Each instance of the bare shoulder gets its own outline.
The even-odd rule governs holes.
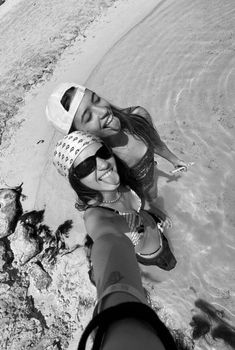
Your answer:
[[[125,220],[118,214],[109,210],[105,210],[105,208],[101,208],[93,207],[95,208],[91,208],[87,209],[84,215],[84,223],[86,228],[87,234],[88,234],[94,239],[98,238],[98,236],[109,233],[117,234],[124,233],[126,229],[125,224]]]
[[[107,211],[109,210],[104,210],[103,208],[97,207],[91,207],[86,210],[84,214],[84,219],[85,223],[89,223],[93,221],[95,221],[97,222],[106,218],[110,217],[110,212],[112,215],[112,212]]]
[[[136,114],[139,115],[144,118],[147,119],[148,122],[152,124],[152,119],[149,113],[144,107],[140,106],[135,106],[137,107],[133,107],[132,114]]]

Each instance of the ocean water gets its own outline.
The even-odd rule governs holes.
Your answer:
[[[214,328],[221,320],[230,326],[230,330],[234,333],[235,315],[235,139],[235,22],[235,3],[231,0],[179,0],[175,1],[167,0],[159,3],[152,12],[124,36],[105,56],[89,77],[87,85],[117,105],[121,106],[142,105],[149,111],[162,138],[173,152],[186,161],[196,162],[182,177],[170,175],[171,165],[160,158],[158,182],[159,196],[158,203],[173,220],[173,228],[168,230],[167,234],[178,263],[173,271],[165,272],[155,267],[143,268],[143,280],[151,295],[152,300],[163,308],[162,317],[167,314],[172,316],[168,323],[174,328],[188,329],[193,316],[202,313]],[[196,342],[196,349],[227,349],[229,345],[208,335]],[[205,301],[213,309],[214,317],[207,310],[197,307],[199,299]]]

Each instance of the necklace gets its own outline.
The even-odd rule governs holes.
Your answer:
[[[106,200],[108,201],[104,200],[103,199],[102,203],[107,204],[111,204],[116,202],[120,199],[121,195],[121,192],[117,191],[117,197],[115,199],[111,200]]]

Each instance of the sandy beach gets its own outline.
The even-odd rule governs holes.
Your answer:
[[[95,289],[89,282],[85,254],[82,247],[85,234],[82,216],[74,209],[75,197],[68,185],[57,173],[51,163],[52,151],[56,142],[62,136],[48,124],[45,114],[45,106],[49,94],[60,81],[74,81],[87,86],[117,105],[123,107],[138,105],[145,107],[150,113],[161,136],[174,153],[186,161],[196,163],[182,176],[171,176],[170,165],[159,158],[158,204],[172,218],[173,228],[166,233],[178,262],[174,270],[166,272],[155,267],[141,268],[144,285],[159,316],[175,334],[182,334],[189,349],[212,349],[219,350],[235,348],[234,344],[210,333],[193,340],[191,320],[197,314],[205,316],[212,328],[225,323],[231,332],[235,332],[233,326],[235,322],[234,235],[235,182],[233,174],[235,170],[234,94],[235,86],[234,62],[235,6],[233,1],[201,0],[158,1],[154,0],[111,0],[83,1],[67,0],[66,5],[58,0],[38,2],[34,1],[16,0],[10,4],[8,0],[0,6],[1,33],[0,44],[1,75],[0,136],[1,189],[22,184],[21,204],[24,212],[45,210],[42,223],[54,234],[58,226],[71,219],[72,226],[63,241],[67,254],[60,253],[53,264],[37,254],[24,265],[14,261],[0,271],[1,338],[0,348],[9,350],[38,349],[75,349],[80,334],[91,317],[95,302]],[[22,229],[21,224],[8,239],[13,244]],[[0,247],[1,261],[5,259],[6,251]],[[20,247],[15,246],[15,258]]]

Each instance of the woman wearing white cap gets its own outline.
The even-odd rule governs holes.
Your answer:
[[[129,237],[135,247],[138,261],[146,265],[156,265],[165,270],[170,270],[175,267],[176,261],[170,249],[166,238],[163,233],[164,223],[163,221],[151,213],[142,209],[142,203],[140,198],[132,188],[135,187],[135,180],[128,176],[128,168],[123,168],[124,164],[115,161],[115,157],[112,152],[111,148],[107,147],[100,138],[82,131],[75,131],[66,136],[57,143],[54,153],[54,158],[53,162],[59,173],[68,179],[78,198],[77,208],[85,211],[84,219],[87,232],[93,241],[101,234],[107,234],[111,228],[115,228],[124,233]]]
[[[49,120],[58,130],[64,134],[68,134],[73,131],[78,130],[86,131],[98,136],[102,139],[111,147],[114,154],[130,168],[130,176],[136,180],[138,184],[136,189],[141,196],[150,201],[157,197],[157,190],[154,172],[154,153],[166,159],[173,164],[176,169],[187,170],[187,164],[172,153],[161,139],[153,125],[149,114],[143,107],[132,107],[124,109],[118,108],[99,96],[94,92],[86,88],[75,83],[63,83],[56,88],[49,98],[46,109],[46,113]]]

